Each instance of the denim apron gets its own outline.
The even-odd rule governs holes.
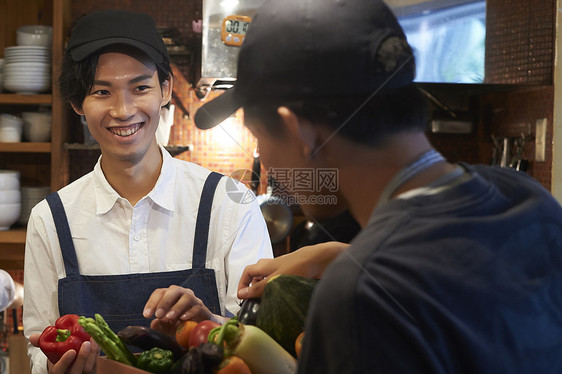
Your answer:
[[[88,276],[79,274],[77,258],[64,208],[57,192],[52,193],[46,198],[52,212],[62,252],[66,274],[58,283],[58,302],[60,315],[71,314],[93,317],[94,313],[100,313],[114,332],[130,325],[148,326],[151,320],[143,317],[142,313],[145,305],[153,291],[158,288],[165,288],[175,285],[191,289],[212,313],[220,314],[220,307],[214,269],[205,268],[211,209],[216,187],[222,175],[211,171],[204,185],[199,205],[195,231],[192,269],[176,271],[114,275]]]

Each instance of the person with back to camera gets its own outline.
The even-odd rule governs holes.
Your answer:
[[[54,366],[37,347],[39,334],[62,314],[92,315],[99,312],[115,332],[129,325],[147,325],[171,334],[181,321],[211,319],[221,322],[238,311],[237,286],[245,265],[273,255],[264,219],[257,203],[242,204],[228,196],[225,177],[194,164],[176,159],[157,143],[155,135],[162,107],[171,100],[173,80],[167,50],[150,16],[121,10],[106,10],[92,13],[80,19],[73,29],[64,57],[59,83],[62,97],[71,104],[76,113],[85,116],[90,131],[100,145],[101,155],[93,171],[48,197],[33,209],[28,225],[25,258],[25,293],[24,318],[25,334],[30,340],[29,350],[33,373],[95,373],[99,348],[93,341],[83,343],[79,352],[69,351]]]
[[[2,288],[3,292],[0,296],[0,311],[3,311],[7,309],[12,309],[21,307],[23,304],[23,285],[12,278],[12,277],[7,271],[0,269],[0,283],[2,284]]]
[[[562,208],[549,192],[530,176],[512,169],[448,162],[430,143],[424,133],[428,119],[426,101],[413,82],[415,74],[414,56],[395,17],[382,0],[269,0],[256,13],[240,51],[236,84],[232,89],[202,106],[195,115],[196,126],[209,129],[239,107],[244,109],[244,123],[258,139],[261,159],[266,168],[336,168],[339,172],[339,190],[362,229],[349,246],[331,242],[303,248],[272,260],[261,260],[245,269],[237,294],[242,298],[259,297],[269,276],[284,273],[321,278],[311,299],[298,373],[323,373],[562,373]],[[306,206],[307,214],[314,215],[314,206]]]

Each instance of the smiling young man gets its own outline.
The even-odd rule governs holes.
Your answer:
[[[194,164],[176,159],[157,143],[155,134],[160,118],[160,109],[171,100],[173,80],[167,50],[149,15],[106,9],[81,18],[74,28],[64,58],[59,83],[62,96],[78,114],[85,116],[90,132],[100,145],[101,155],[93,171],[48,197],[33,209],[28,225],[25,261],[25,293],[24,318],[25,334],[30,340],[29,350],[33,373],[93,373],[99,350],[95,344],[84,343],[79,352],[70,351],[56,364],[50,363],[37,347],[39,334],[60,316],[68,313],[91,316],[100,313],[115,332],[129,325],[148,325],[172,334],[180,321],[209,319],[222,320],[224,315],[237,312],[239,307],[236,290],[244,266],[261,258],[272,258],[272,252],[265,222],[257,203],[241,204],[229,197],[225,188],[226,178]]]
[[[321,278],[310,302],[298,372],[303,374],[370,373],[480,373],[561,373],[562,365],[562,209],[556,200],[529,175],[507,168],[450,163],[433,148],[425,134],[427,118],[425,99],[414,84],[415,68],[413,53],[397,20],[382,0],[268,0],[256,13],[240,50],[236,86],[201,107],[194,118],[198,127],[209,128],[242,106],[245,124],[258,139],[260,156],[266,167],[299,170],[327,168],[339,170],[339,192],[362,229],[349,246],[333,243],[319,244],[246,267],[240,286],[239,297],[258,297],[268,279],[274,274],[289,273]],[[308,214],[316,214],[311,205],[302,207]]]

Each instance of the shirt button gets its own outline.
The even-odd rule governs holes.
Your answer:
[[[140,239],[140,235],[136,235],[134,238],[134,240],[139,241]]]

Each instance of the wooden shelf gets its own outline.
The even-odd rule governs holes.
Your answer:
[[[52,94],[38,94],[28,95],[14,94],[4,93],[0,95],[0,104],[13,104],[28,105],[43,104],[52,105]]]
[[[0,243],[11,244],[23,244],[25,243],[26,235],[26,230],[22,228],[23,229],[19,229],[0,231]]]
[[[18,143],[0,143],[0,152],[14,152],[37,153],[51,153],[51,143],[45,142],[46,143],[23,142]]]
[[[68,109],[58,93],[57,86],[53,83],[51,91],[37,94],[20,94],[8,92],[0,93],[0,108],[9,113],[13,111],[35,111],[40,106],[48,106],[52,114],[52,137],[50,142],[34,142],[0,143],[0,167],[21,171],[21,180],[31,184],[50,185],[52,190],[58,190],[67,183],[68,167],[68,158],[63,149],[63,144],[68,138]],[[52,58],[52,78],[57,75],[57,67],[61,65],[64,51],[64,41],[71,24],[71,0],[7,0],[0,2],[0,14],[4,15],[0,35],[0,50],[15,44],[15,30],[22,25],[45,24],[53,27]],[[11,230],[0,231],[0,266],[5,269],[23,269],[26,232],[24,225],[14,225]]]

